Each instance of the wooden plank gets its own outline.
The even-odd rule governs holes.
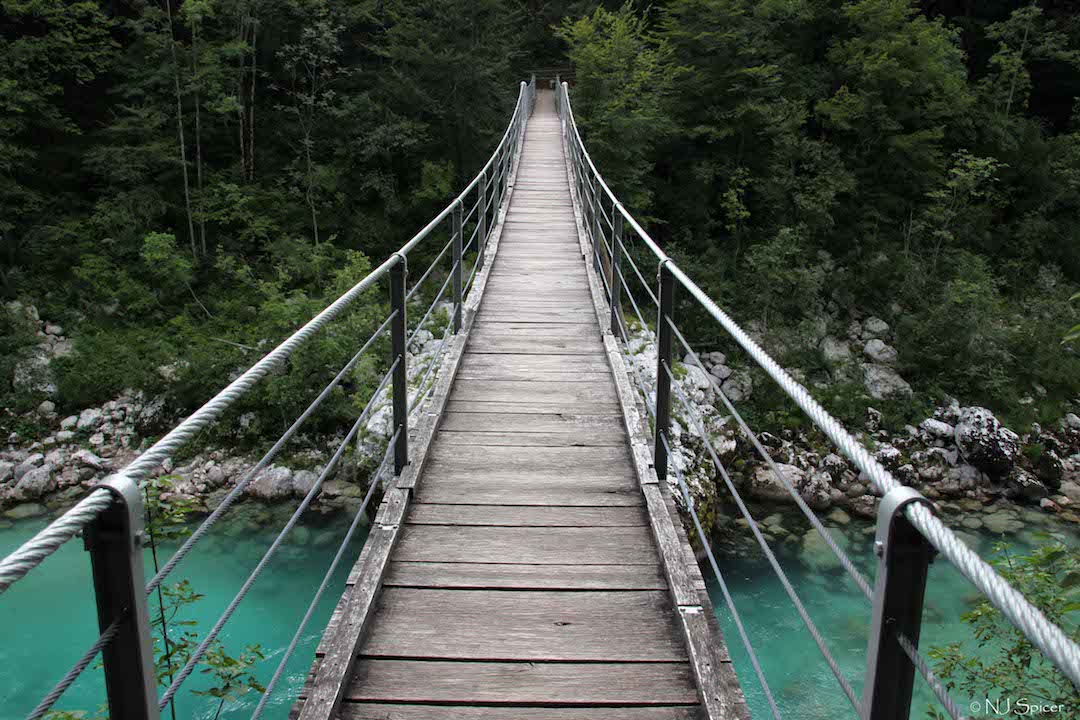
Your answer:
[[[613,403],[617,400],[613,383],[609,378],[587,382],[531,381],[501,380],[474,380],[461,378],[457,382],[454,389],[454,398],[464,402],[515,402],[523,404],[541,404],[545,405],[565,403]]]
[[[619,481],[607,476],[595,477],[591,476],[573,477],[536,471],[511,475],[487,474],[478,476],[465,473],[453,475],[428,475],[418,490],[417,499],[424,502],[452,504],[483,504],[537,506],[553,505],[560,506],[639,506],[645,503],[631,476]]]
[[[467,447],[476,446],[541,447],[616,447],[625,445],[625,438],[617,433],[595,433],[569,432],[547,433],[530,432],[524,433],[481,432],[470,431],[464,432],[448,431],[444,429],[439,435],[439,442],[449,446]]]
[[[548,528],[460,527],[408,525],[402,527],[395,561],[554,564],[652,564],[656,562],[655,547],[647,529],[638,527],[593,528]]]
[[[598,338],[579,337],[575,338],[546,337],[514,337],[481,335],[473,339],[471,346],[477,353],[501,354],[586,355],[595,356],[597,349],[603,347]]]
[[[447,412],[468,413],[533,413],[544,414],[557,413],[581,415],[586,414],[616,414],[619,410],[619,405],[615,402],[594,403],[584,402],[538,403],[527,405],[516,402],[487,402],[467,401],[451,398],[447,406]]]
[[[339,714],[339,720],[699,720],[699,710],[694,706],[590,708],[565,708],[504,706],[496,707],[449,705],[421,705],[348,702],[344,704]]]
[[[629,460],[629,451],[627,447],[569,448],[543,448],[479,447],[463,453],[436,443],[430,452],[429,464],[431,476],[465,474],[477,477],[488,475],[505,477],[520,473],[546,474],[567,477],[571,480],[593,477],[610,479],[616,485],[633,481]]]
[[[689,652],[691,665],[700,698],[710,718],[737,718],[741,720],[750,720],[749,712],[719,628],[714,617],[709,617],[711,611],[701,607],[680,609],[680,626]]]
[[[575,662],[582,661],[637,662],[681,661],[687,658],[666,591],[546,591],[426,589],[393,587],[384,589],[378,603],[378,616],[359,652],[364,657],[418,658],[493,661]]]
[[[586,371],[594,373],[604,373],[605,377],[610,377],[610,370],[603,358],[595,355],[569,357],[560,354],[496,353],[468,352],[462,362],[462,370],[493,372],[503,369],[507,370],[539,373],[544,372],[575,372]],[[572,329],[580,326],[568,325]]]
[[[602,333],[598,328],[578,325],[508,322],[492,322],[478,321],[471,334],[475,338],[481,334],[492,335],[517,336],[517,335],[555,337],[590,337],[601,338]],[[606,368],[606,362],[598,356],[595,361]]]
[[[646,527],[648,523],[647,516],[640,507],[532,507],[485,505],[454,505],[423,503],[414,503],[407,518],[407,524],[422,525],[537,527]]]
[[[639,705],[695,705],[698,701],[688,664],[683,663],[496,663],[363,659],[357,662],[356,671],[344,693],[349,701],[480,704],[497,705],[540,704],[551,706],[583,705],[620,707]]]
[[[357,583],[346,590],[345,601],[333,632],[328,628],[324,634],[323,647],[325,655],[316,675],[314,684],[300,715],[300,720],[321,720],[329,717],[341,700],[356,659],[356,652],[363,634],[371,624],[373,606],[381,588],[381,579],[390,554],[400,534],[398,526],[375,526],[365,543],[363,565],[359,561],[355,569],[359,571]]]
[[[667,590],[667,584],[658,565],[559,565],[468,563],[391,562],[383,586],[456,588],[467,589],[496,588],[526,590]]]
[[[551,413],[547,414],[527,413],[458,413],[448,412],[444,418],[442,426],[444,431],[465,432],[495,432],[530,433],[579,432],[593,434],[606,434],[624,441],[625,435],[619,424],[619,418],[615,415],[583,414],[579,415]]]

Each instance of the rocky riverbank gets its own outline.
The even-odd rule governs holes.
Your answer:
[[[163,402],[132,391],[99,407],[83,409],[78,415],[59,416],[54,401],[45,399],[29,418],[34,426],[48,428],[44,435],[28,438],[12,432],[0,454],[0,517],[8,521],[45,515],[67,508],[110,473],[126,466],[150,445],[149,431],[175,424],[180,418],[168,417]],[[327,478],[313,507],[324,513],[358,508],[368,486],[371,474],[381,461],[390,433],[392,413],[388,391],[384,389],[371,411],[368,422],[331,476]],[[211,508],[253,469],[259,456],[222,446],[176,460],[166,459],[153,475],[168,480],[164,499],[174,496],[193,501],[196,507]],[[306,495],[344,439],[345,427],[338,436],[320,438],[309,447],[277,458],[245,487],[249,499],[273,505]],[[417,333],[408,356],[410,403],[435,381],[438,372],[425,375],[431,359],[439,352],[443,340],[425,329]],[[18,381],[48,383],[47,364],[38,364],[33,372],[17,372]],[[242,426],[248,419],[240,416]]]
[[[1034,426],[1022,435],[1002,425],[988,408],[963,406],[953,400],[916,424],[892,433],[882,427],[882,413],[870,406],[863,427],[848,428],[898,480],[940,503],[945,513],[960,516],[958,523],[970,529],[986,528],[996,533],[1020,530],[1032,513],[1053,514],[1066,523],[1080,524],[1080,417],[1070,412],[1052,427]],[[794,505],[794,499],[739,428],[716,393],[723,393],[738,407],[746,405],[755,386],[750,372],[729,367],[722,352],[703,353],[701,369],[688,356],[675,370],[682,392],[674,393],[673,462],[679,467],[705,520],[716,533],[730,526],[737,515],[713,470],[703,432],[742,493],[762,502]],[[823,515],[836,512],[873,520],[880,496],[865,477],[817,431],[800,429],[774,434],[762,432],[757,435],[779,471],[811,508]],[[844,355],[834,371],[840,377],[856,363],[850,345],[864,344],[867,356],[885,353],[879,345],[888,327],[872,318],[846,342],[827,337],[821,340],[834,355]],[[656,356],[651,333],[637,329],[630,348],[637,373],[631,372],[631,379],[640,381],[653,402]],[[879,381],[887,376],[892,387],[903,388],[888,366],[882,361],[858,362],[868,398],[887,398]],[[690,414],[679,400],[680,394],[697,408]]]

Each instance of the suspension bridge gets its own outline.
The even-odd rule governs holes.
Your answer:
[[[455,200],[397,252],[156,443],[0,563],[1,593],[78,534],[84,537],[92,566],[100,636],[36,707],[12,709],[32,720],[45,716],[82,672],[101,656],[111,720],[156,720],[196,668],[367,422],[378,400],[389,396],[394,422],[381,464],[319,588],[295,588],[313,598],[250,717],[262,716],[325,593],[341,594],[303,687],[293,696],[291,717],[307,720],[577,719],[679,720],[751,717],[682,520],[694,530],[707,571],[717,583],[749,663],[739,677],[761,689],[771,717],[782,717],[681,471],[671,460],[670,432],[673,408],[700,430],[719,485],[741,514],[858,719],[908,719],[916,681],[925,682],[952,719],[967,711],[934,674],[918,648],[928,564],[936,556],[950,562],[1076,685],[1080,686],[1080,649],[943,524],[930,501],[896,480],[667,256],[615,196],[593,164],[574,120],[567,83],[542,89],[522,82],[512,119],[489,161]],[[843,672],[747,507],[674,373],[674,352],[700,365],[674,314],[676,291],[701,306],[871,482],[881,497],[875,546],[876,577],[864,577],[791,485],[734,404],[717,388],[716,396],[864,596],[872,618],[861,694]],[[155,677],[148,600],[381,337],[390,336],[390,358],[381,381],[302,502],[179,671],[166,678]],[[383,281],[390,293],[390,313],[310,405],[147,582],[143,564],[144,522],[141,483],[308,341]],[[421,371],[408,367],[412,341],[442,303],[452,307],[436,352]],[[331,578],[380,490],[370,534],[344,588],[332,587]],[[630,359],[632,328],[647,329],[658,360],[648,379]],[[419,289],[446,260],[451,267],[418,323],[409,320]],[[440,229],[450,237],[410,287],[409,255],[439,236]],[[656,267],[643,267],[634,257],[653,257]]]

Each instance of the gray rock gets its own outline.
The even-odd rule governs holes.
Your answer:
[[[1048,496],[1048,489],[1034,475],[1018,467],[1014,467],[1007,479],[1008,486],[1019,496],[1031,500],[1040,500]]]
[[[829,362],[835,364],[839,364],[848,361],[852,358],[852,353],[848,342],[830,336],[823,339],[820,345],[820,349],[825,359]]]
[[[13,520],[19,520],[43,516],[48,512],[47,508],[43,505],[36,503],[25,503],[16,505],[3,513],[4,517]]]
[[[219,486],[224,483],[226,476],[224,471],[221,466],[215,465],[206,470],[206,478],[208,482],[215,486]]]
[[[816,471],[805,475],[799,487],[799,494],[808,505],[815,510],[824,510],[830,507],[832,502],[832,490],[829,475],[821,471]]]
[[[883,338],[889,333],[889,325],[882,319],[875,317],[869,317],[862,323],[861,334],[863,339]]]
[[[78,420],[78,416],[73,415],[63,419],[60,425],[62,430],[74,430],[77,426]]]
[[[100,471],[106,469],[106,462],[91,451],[85,449],[81,449],[72,455],[72,460],[83,467],[88,467]]]
[[[834,453],[829,453],[822,458],[818,464],[818,468],[828,474],[833,482],[839,482],[848,468],[848,463],[841,457]]]
[[[1073,481],[1064,481],[1061,485],[1059,492],[1074,503],[1080,503],[1080,484]]]
[[[761,465],[756,468],[750,482],[751,495],[760,498],[780,502],[794,503],[790,494],[781,481],[776,476],[768,465]],[[798,490],[806,478],[806,473],[796,466],[782,463],[776,463],[777,469],[791,486]]]
[[[17,500],[35,500],[57,489],[57,483],[53,473],[53,466],[47,464],[27,472],[18,482],[12,490],[12,497]]]
[[[294,492],[299,495],[306,495],[314,485],[320,475],[309,470],[299,470],[293,477],[292,483]]]
[[[4,483],[13,478],[15,465],[13,463],[5,461],[0,461],[0,483]]]
[[[92,434],[88,441],[91,445],[98,446],[102,446],[105,442],[105,438],[103,432],[99,432]]]
[[[954,440],[965,461],[994,477],[1004,477],[1009,473],[1020,454],[1020,440],[1016,433],[1001,425],[989,409],[978,407],[963,408],[954,432]]]
[[[292,481],[292,471],[288,468],[277,466],[272,466],[262,471],[247,487],[247,494],[265,500],[277,500],[286,498],[292,495],[293,488]]]
[[[1016,532],[1023,529],[1024,525],[1015,515],[1010,512],[1003,510],[999,510],[982,517],[982,523],[985,528],[990,531],[997,534],[1004,534]]]
[[[875,457],[881,465],[891,472],[895,472],[903,463],[903,457],[901,451],[895,447],[889,444],[882,444],[875,453]]]
[[[49,400],[44,400],[38,407],[37,412],[42,415],[52,415],[55,411],[55,403]]]
[[[44,330],[47,335],[55,336],[59,336],[63,335],[63,329],[61,326],[46,322],[45,325]]]
[[[898,355],[897,350],[880,339],[875,338],[868,341],[863,349],[863,353],[874,362],[880,363],[888,365],[893,365],[897,361]]]
[[[1065,417],[1065,422],[1067,426],[1071,428],[1076,430],[1080,430],[1080,417],[1073,413],[1068,413]]]
[[[46,345],[37,345],[30,350],[27,355],[17,362],[14,368],[12,380],[12,387],[18,391],[40,392],[49,395],[55,394],[57,388],[51,380],[48,367],[50,359]]]
[[[57,432],[55,436],[57,443],[68,443],[75,437],[75,433],[69,430],[62,430]]]
[[[726,356],[724,353],[717,351],[710,352],[701,354],[700,357],[706,365],[724,365],[726,362]]]
[[[752,379],[746,371],[740,370],[732,373],[725,381],[721,387],[721,390],[728,399],[735,403],[740,402],[749,398],[752,391]]]
[[[855,516],[867,519],[876,519],[878,499],[874,496],[869,494],[864,495],[851,499],[849,507],[851,511]]]
[[[21,461],[13,470],[14,479],[18,481],[30,471],[39,467],[44,461],[44,455],[41,453],[32,453]]]
[[[98,408],[87,408],[82,411],[79,416],[76,427],[80,430],[91,430],[96,428],[102,424],[103,420],[103,416],[102,411]]]
[[[955,430],[953,426],[945,422],[931,418],[927,418],[920,423],[919,428],[926,432],[931,438],[945,438],[952,439],[954,435]]]
[[[732,374],[732,370],[724,364],[713,365],[709,373],[715,378],[718,386]]]
[[[899,376],[896,371],[886,366],[874,364],[864,363],[861,367],[863,374],[864,385],[871,396],[875,399],[884,399],[900,397],[910,397],[913,393],[911,386]]]
[[[851,519],[850,515],[841,508],[834,508],[825,518],[834,524],[841,525],[846,525],[850,523]]]

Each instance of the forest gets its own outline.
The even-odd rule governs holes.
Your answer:
[[[785,364],[813,375],[827,365],[813,339],[871,315],[893,326],[901,371],[923,404],[948,394],[1025,422],[1055,419],[1080,391],[1080,358],[1064,337],[1077,322],[1080,275],[1080,17],[1075,2],[987,0],[679,0],[619,3],[494,0],[3,0],[0,10],[0,258],[0,372],[10,379],[22,354],[39,341],[19,310],[31,305],[74,338],[70,352],[52,361],[53,399],[66,411],[105,401],[130,388],[165,398],[177,413],[192,409],[416,231],[475,173],[501,135],[521,81],[538,68],[566,68],[585,141],[616,193],[690,273]],[[6,429],[43,399],[40,384],[4,382],[0,392]],[[341,338],[327,337],[311,362],[346,357]],[[693,330],[704,346],[728,347],[704,322]],[[276,399],[288,405],[293,388],[280,386]]]

